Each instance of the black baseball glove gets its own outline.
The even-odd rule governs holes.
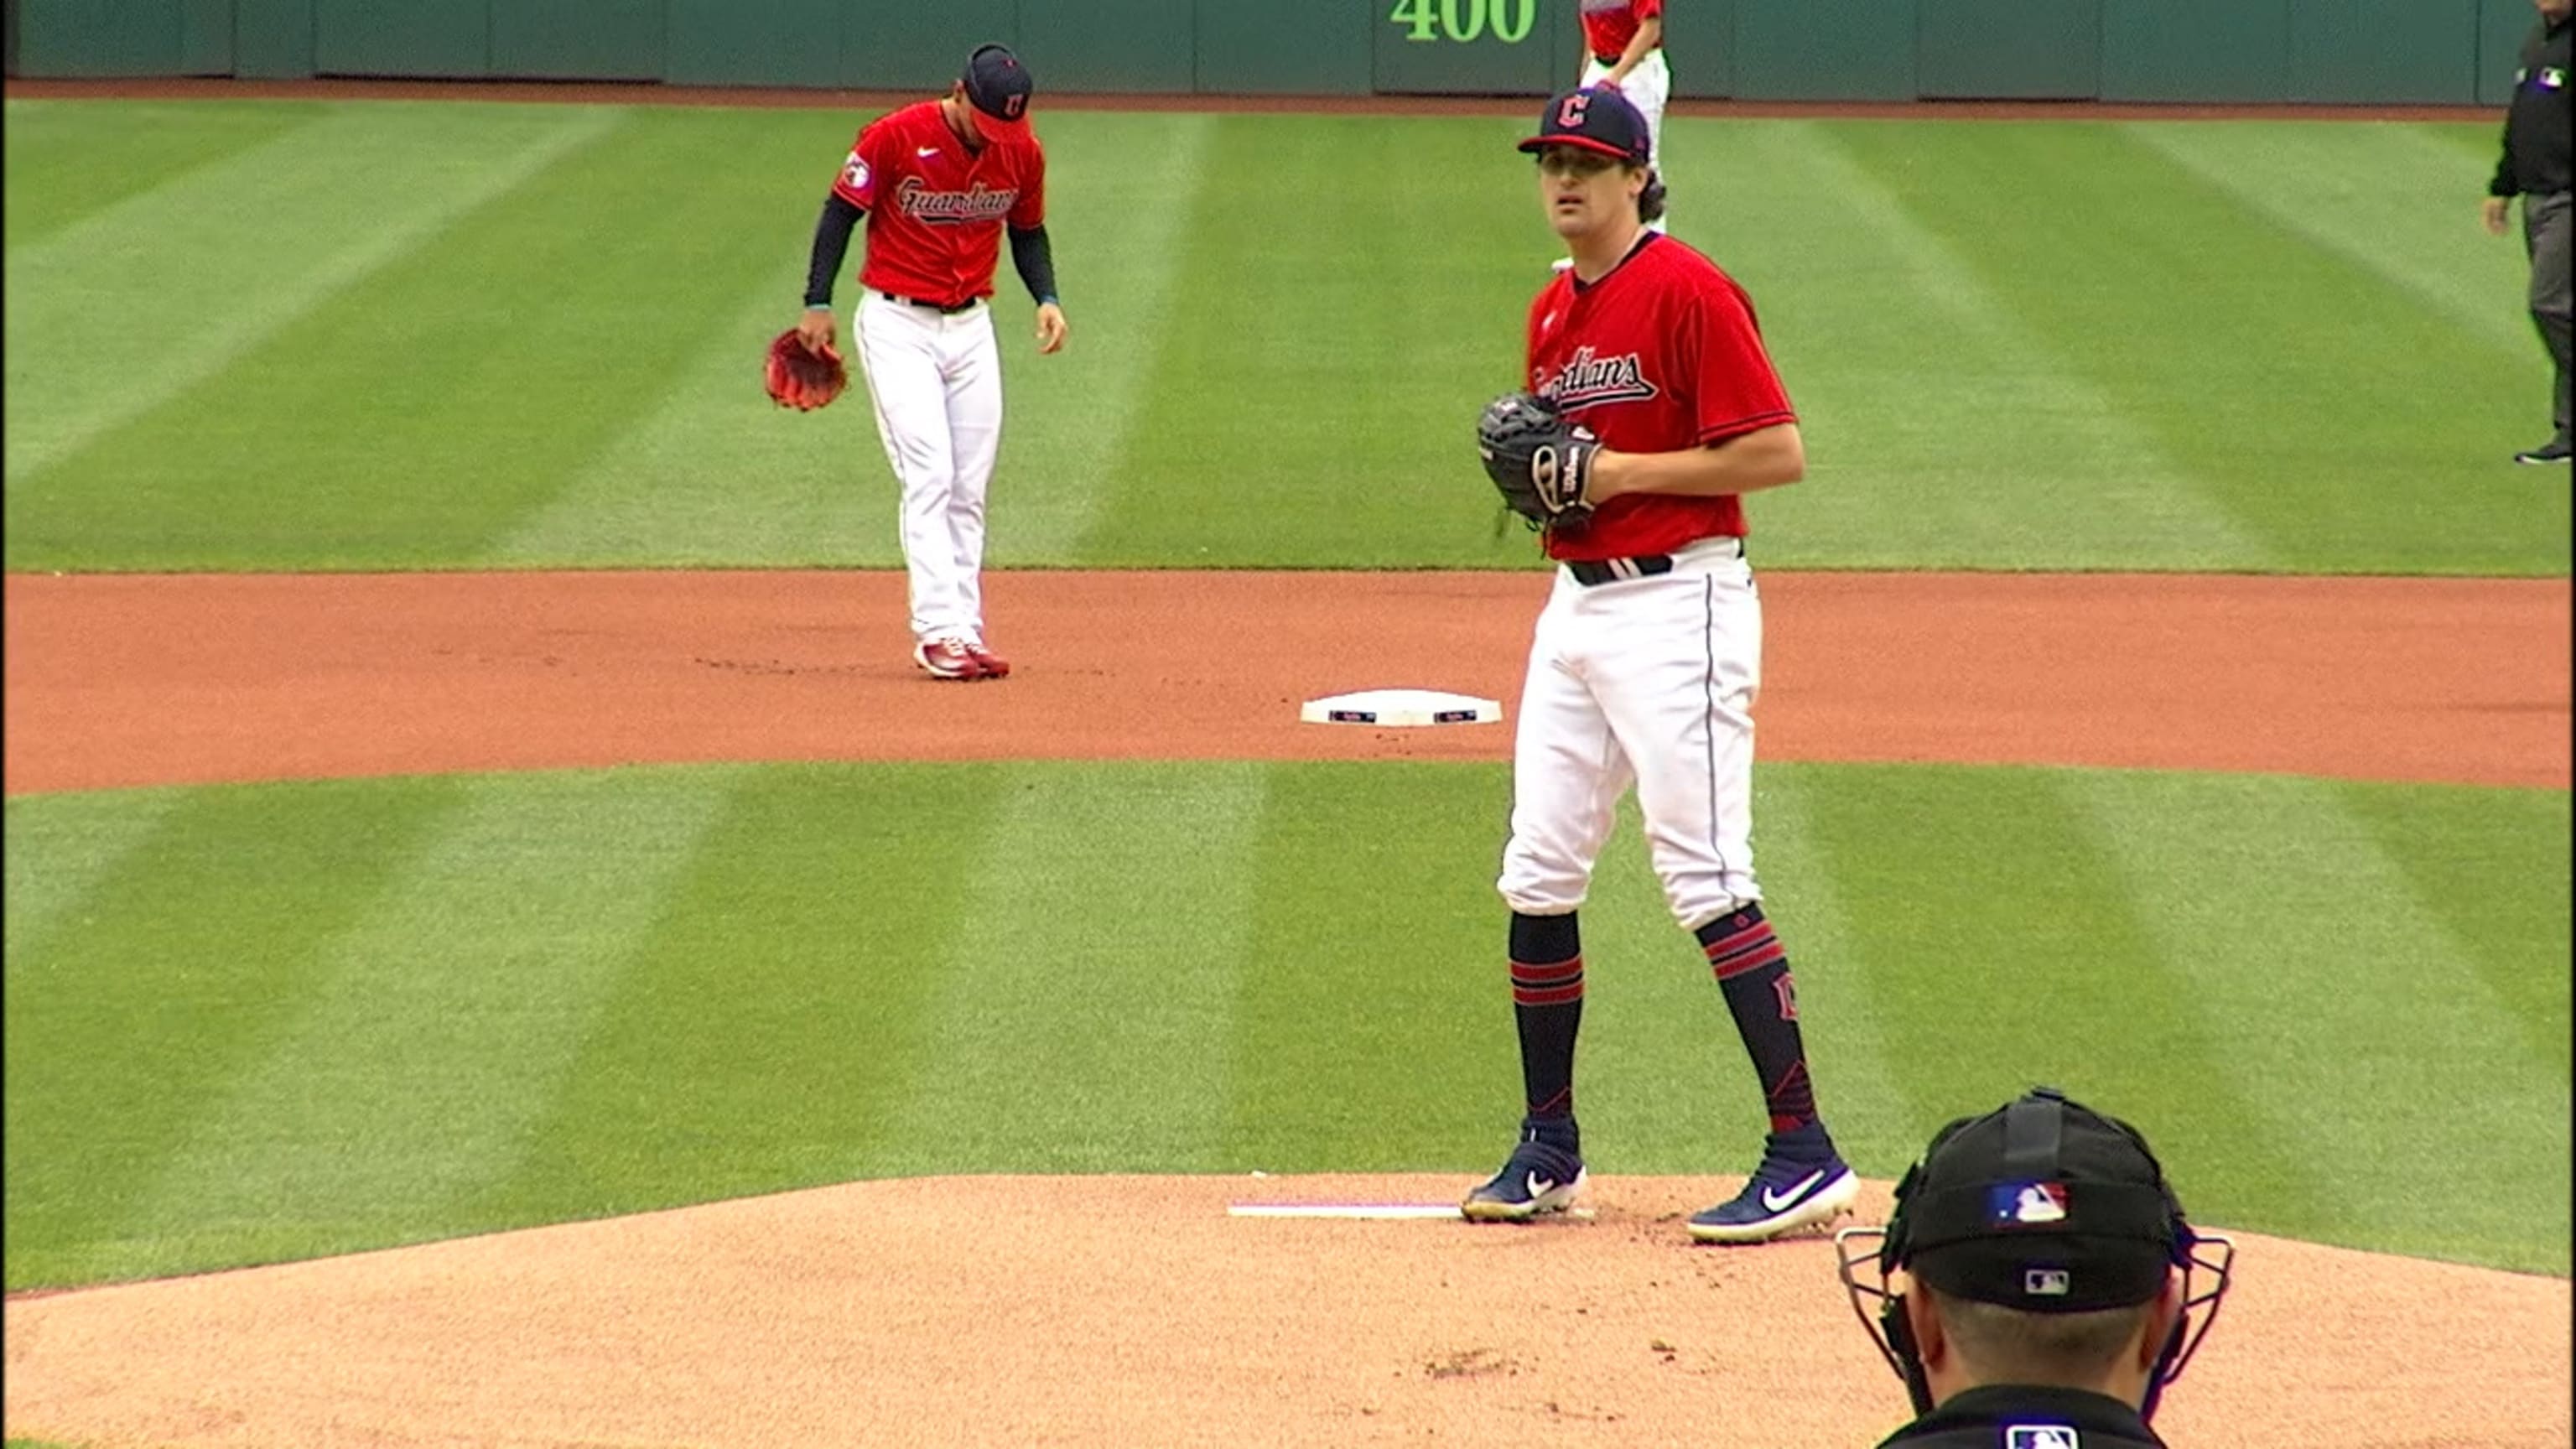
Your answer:
[[[1576,529],[1587,523],[1594,507],[1586,495],[1590,466],[1600,444],[1590,430],[1568,422],[1553,400],[1524,393],[1509,393],[1485,406],[1478,424],[1479,457],[1507,506],[1534,525]]]

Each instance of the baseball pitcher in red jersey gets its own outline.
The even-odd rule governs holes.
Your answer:
[[[1614,87],[1638,110],[1646,124],[1649,166],[1662,167],[1661,124],[1670,97],[1671,79],[1663,45],[1663,0],[1578,0],[1586,53],[1578,88]],[[1645,224],[1655,231],[1665,230],[1666,219],[1658,216]]]
[[[1694,1215],[1688,1230],[1698,1240],[1746,1244],[1829,1221],[1849,1206],[1859,1186],[1818,1117],[1786,953],[1763,909],[1750,846],[1753,707],[1760,676],[1761,608],[1745,555],[1743,494],[1796,482],[1805,468],[1799,425],[1743,289],[1700,252],[1645,225],[1661,207],[1644,118],[1616,89],[1560,93],[1521,150],[1535,154],[1541,207],[1575,263],[1541,289],[1528,314],[1526,396],[1501,400],[1562,417],[1550,447],[1487,468],[1526,467],[1535,492],[1573,502],[1542,534],[1558,574],[1534,632],[1516,731],[1513,811],[1497,887],[1511,913],[1507,948],[1526,1098],[1520,1137],[1502,1170],[1463,1200],[1468,1219],[1517,1221],[1568,1207],[1586,1182],[1572,1076],[1586,978],[1577,917],[1621,796],[1635,787],[1654,868],[1673,916],[1698,942],[1756,1072],[1768,1123],[1765,1155],[1739,1196]]]
[[[863,127],[842,165],[817,224],[799,333],[817,351],[835,342],[834,283],[855,226],[865,218],[865,249],[853,322],[881,441],[901,489],[901,536],[908,574],[914,662],[935,679],[965,681],[1004,678],[1011,667],[987,645],[980,582],[988,485],[998,453],[1002,419],[1002,377],[988,303],[1006,229],[1016,270],[1035,303],[1038,351],[1057,352],[1067,336],[1045,224],[1045,157],[1027,117],[1034,84],[1017,57],[999,44],[976,49],[948,95],[891,112]]]

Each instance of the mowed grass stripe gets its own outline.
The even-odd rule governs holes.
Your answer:
[[[2519,233],[2507,239],[2485,238],[2478,228],[2478,205],[2494,163],[2426,135],[2424,127],[2387,122],[2245,128],[2225,122],[2154,122],[2125,125],[2126,133],[2313,245],[2366,266],[2384,281],[2421,298],[2464,332],[2502,348],[2516,361],[2543,362],[2523,302],[2525,265]],[[2487,132],[2486,127],[2449,127],[2453,130]]]
[[[26,852],[37,871],[74,837],[24,823],[90,815],[105,802],[120,802],[153,823],[146,839],[84,893],[80,929],[57,929],[29,946],[12,940],[5,1006],[7,1286],[13,1289],[215,1267],[196,1241],[201,1204],[170,1204],[171,1220],[138,1222],[138,1205],[190,1146],[200,1111],[255,1073],[328,981],[327,953],[459,803],[460,790],[442,781],[212,789],[175,795],[55,796],[10,802],[12,868]]]
[[[2272,1083],[2247,1081],[2227,1069],[2236,1039],[2192,1010],[2184,998],[2198,981],[2189,964],[2170,959],[2155,916],[2199,880],[2160,885],[2132,879],[2084,806],[2073,771],[1872,767],[1836,768],[1811,796],[1809,814],[1854,920],[1847,966],[1863,973],[1886,1027],[1888,1067],[1909,1097],[1940,1119],[1986,1111],[2037,1084],[2057,1085],[2096,1109],[2131,1119],[2157,1146],[2195,1220],[2271,1229],[2285,1223],[2333,1225],[2342,1209],[2325,1172],[2270,1115]],[[2215,937],[2203,949],[2229,949]]]
[[[619,144],[566,155],[548,172],[451,225],[439,247],[282,331],[222,375],[95,445],[63,470],[34,534],[12,533],[13,561],[74,545],[101,564],[156,558],[193,568],[408,566],[478,558],[645,411],[694,355],[684,340],[736,306],[739,277],[776,259],[776,234],[752,225],[709,226],[710,213],[753,214],[776,193],[733,159],[756,116],[709,123],[683,111],[574,111],[616,131]],[[103,483],[97,501],[63,496],[85,479]],[[189,499],[224,498],[223,509],[191,512]]]
[[[495,822],[495,783],[416,779],[191,791],[29,951],[16,936],[8,996],[8,1277],[13,1288],[216,1267],[892,1174],[933,1172],[1443,1170],[1465,1185],[1493,1169],[1522,1104],[1494,876],[1511,785],[1500,764],[735,766],[538,777],[536,825],[514,836]],[[2378,1192],[2283,1124],[2344,1114],[2363,1135],[2417,1058],[2442,1057],[2451,1087],[2504,1073],[2448,1146],[2503,1203],[2444,1253],[2519,1268],[2556,1262],[2568,1235],[2564,1206],[2512,1209],[2566,1174],[2564,1076],[2525,1024],[2567,1017],[2564,794],[2324,785],[2347,814],[2262,806],[2281,782],[2027,770],[1771,765],[1758,782],[1763,875],[1800,977],[1821,1095],[1849,1154],[1873,1173],[1900,1169],[1929,1126],[2050,1080],[2150,1131],[2199,1221],[2392,1249]],[[1584,921],[1589,980],[1580,1105],[1598,1172],[1742,1172],[1759,1144],[1758,1093],[1714,984],[1662,902],[1631,812],[1609,844]],[[2354,998],[2322,1013],[2273,975],[2281,1000],[2221,1001],[2175,955],[2195,949],[2247,976],[2290,954],[2241,918],[2309,952],[2293,966]],[[24,828],[67,804],[153,803],[140,793],[15,801],[11,850],[74,851],[80,832]],[[357,981],[381,975],[380,1006],[433,1022],[375,1068]],[[499,964],[522,948],[579,962],[545,994],[511,996]],[[2432,1007],[2381,980],[2460,935]],[[2129,816],[2168,797],[2179,821],[2132,860]],[[362,1070],[430,1085],[428,1106],[346,1081]],[[2467,1169],[2379,1159],[2397,1192]],[[259,1210],[278,1173],[311,1165],[313,1194]],[[2247,1041],[2273,1033],[2300,1070],[2263,1070]],[[674,811],[703,823],[690,848],[656,823]],[[2358,938],[2346,922],[2375,910],[2402,931]],[[2377,1042],[2411,1029],[2410,1057],[2386,1059]],[[2378,1037],[2343,1024],[2378,1004]],[[264,1098],[277,1131],[243,1127]]]
[[[2086,774],[2065,782],[2141,901],[2161,959],[2213,1045],[2208,1085],[2255,1104],[2320,1193],[2314,1202],[2269,1201],[2291,1234],[2430,1256],[2567,1273],[2570,1089],[2563,1057],[2530,1050],[2527,1023],[2487,985],[2473,952],[2423,902],[2410,859],[2438,857],[2448,842],[2427,835],[2398,857],[2343,802],[2355,786],[2326,781],[2242,778],[2217,789],[2153,775]],[[2526,970],[2557,974],[2557,1016],[2565,1017],[2565,955],[2525,960]],[[2565,902],[2563,841],[2555,881],[2539,897]]]
[[[491,1216],[516,1223],[604,1215],[886,1175],[891,1131],[906,1104],[943,1065],[920,1052],[945,977],[940,966],[970,917],[994,908],[965,889],[1001,810],[1017,807],[1001,765],[920,765],[855,768],[836,766],[729,767],[708,773],[727,793],[689,868],[667,885],[668,911],[613,983],[579,1058],[531,1131],[529,1152],[490,1200]]]
[[[802,270],[781,262],[744,287],[732,315],[708,317],[706,329],[685,340],[679,371],[640,416],[612,433],[557,491],[487,547],[482,561],[494,566],[671,567],[886,565],[899,563],[894,496],[850,355],[856,404],[813,415],[780,409],[764,392],[759,375],[769,340],[793,322]]]
[[[1133,433],[1164,347],[1182,321],[1172,258],[1185,241],[1208,181],[1214,138],[1230,120],[1211,115],[1070,113],[1049,116],[1042,133],[1048,148],[1048,228],[1070,331],[1064,350],[1043,359],[1034,352],[1032,304],[1005,250],[996,281],[995,324],[1002,343],[1006,396],[1003,446],[993,485],[988,551],[996,565],[1064,565],[1087,556],[1109,503],[1133,483]]]
[[[1248,869],[1259,890],[1232,1037],[1235,1083],[1227,1169],[1298,1172],[1449,1169],[1490,1173],[1513,1138],[1522,1103],[1505,953],[1506,917],[1492,886],[1509,802],[1507,772],[1499,767],[1382,762],[1274,766],[1267,821]]]
[[[524,183],[550,164],[613,133],[623,113],[611,108],[423,106],[343,105],[315,111],[313,123],[97,212],[40,243],[10,249],[5,262],[11,404],[5,434],[12,567],[18,566],[17,530],[56,515],[20,505],[23,486],[95,441],[227,369],[329,300],[409,254],[461,216]],[[309,353],[276,360],[287,378],[309,368],[307,387],[354,399],[368,373],[336,373],[337,358]],[[399,357],[407,326],[399,314],[378,319],[368,335],[380,369]],[[49,495],[107,486],[115,475],[75,471],[45,480]],[[254,406],[242,423],[284,422]],[[375,384],[403,397],[405,382],[380,378]]]
[[[201,167],[221,163],[311,121],[316,113],[310,105],[282,106],[237,103],[218,107],[182,104],[9,101],[0,139],[6,158],[6,207],[0,209],[0,235],[9,249],[44,241],[71,225]]]
[[[2461,789],[2399,790],[2350,785],[2336,792],[2342,808],[2369,828],[2382,854],[2405,867],[2417,905],[2441,924],[2446,939],[2522,1029],[2522,1047],[2564,1078],[2571,1072],[2570,959],[2576,957],[2576,913],[2571,913],[2571,812],[2568,792]]]
[[[1832,559],[1838,566],[2270,569],[2282,561],[2268,544],[2236,525],[2213,483],[2162,450],[2149,422],[2084,374],[2055,337],[2025,323],[2003,293],[2011,278],[1985,276],[1968,249],[1917,218],[1901,188],[1917,147],[1892,157],[1853,147],[1867,127],[1784,120],[1706,129],[1730,144],[1696,166],[1712,186],[1735,174],[1763,177],[1726,219],[1720,265],[1738,265],[1766,324],[1766,339],[1802,412],[1810,473],[1800,485],[1754,501],[1764,558],[1794,564]],[[1986,145],[1972,127],[1947,128],[1934,150],[1948,153]],[[1819,204],[1837,214],[1821,225]]]
[[[996,786],[1000,802],[971,871],[928,889],[956,893],[962,917],[943,954],[915,965],[938,978],[932,1007],[906,1059],[912,1094],[898,1107],[878,1164],[886,1173],[1195,1170],[1214,1165],[1223,1146],[1232,1075],[1228,1035],[1249,935],[1253,882],[1246,868],[1264,825],[1267,765],[1246,762],[1189,766],[1010,766]]]
[[[1169,328],[1130,431],[1129,468],[1083,551],[1082,564],[1400,567],[1445,562],[1517,564],[1533,555],[1526,534],[1496,529],[1497,503],[1472,454],[1472,423],[1483,403],[1518,381],[1526,311],[1555,254],[1528,159],[1514,154],[1511,119],[1227,116],[1200,166],[1209,180],[1164,264],[1177,269]],[[1353,163],[1393,147],[1406,157],[1400,168]],[[1296,447],[1281,446],[1281,419],[1293,419]]]
[[[702,776],[565,775],[476,777],[461,785],[462,805],[323,951],[298,1019],[207,1101],[186,1142],[123,1219],[119,1236],[165,1243],[170,1266],[238,1264],[370,1246],[459,1229],[459,1212],[509,1176],[629,959],[665,909],[668,884],[689,866],[722,792]]]
[[[669,188],[662,204],[684,215],[708,194],[728,212],[720,236],[695,237],[663,257],[620,255],[625,242],[596,256],[591,266],[629,284],[608,331],[616,347],[653,349],[658,370],[629,412],[545,484],[541,497],[483,547],[481,562],[506,566],[810,566],[895,563],[893,500],[864,401],[813,416],[780,409],[763,390],[760,373],[769,340],[798,319],[814,221],[860,118],[854,112],[730,112],[655,128],[636,138],[642,154],[622,158],[645,184]],[[668,147],[690,156],[700,129],[723,136],[723,159],[708,175],[681,180],[660,153]],[[858,365],[845,328],[843,351]]]
[[[1867,1174],[1885,1177],[1899,1176],[1933,1128],[1963,1110],[1954,1100],[1924,1101],[1908,1090],[1924,1084],[1903,1077],[1890,1066],[1890,1035],[1902,1025],[1885,1020],[1874,976],[1857,965],[1859,923],[1815,818],[1817,793],[1833,789],[1834,774],[1822,768],[1760,766],[1755,775],[1755,867],[1763,886],[1766,911],[1790,956],[1802,1038],[1807,1046],[1817,1103],[1844,1157]],[[1748,1065],[1742,1073],[1747,1092],[1755,1081]]]
[[[2373,269],[2313,244],[2114,125],[1982,128],[1979,143],[1923,146],[1900,127],[1846,128],[1845,145],[1885,179],[1915,218],[1983,273],[2006,309],[2155,437],[2162,452],[2209,485],[2209,495],[2286,567],[2308,571],[2379,571],[2391,568],[2390,519],[2406,520],[2398,572],[2505,573],[2564,570],[2567,558],[2566,493],[2536,499],[2495,446],[2524,432],[2529,369]],[[2017,199],[2009,226],[1996,221],[2001,197]],[[2469,230],[2456,243],[2464,254],[2488,240]]]
[[[5,869],[5,974],[13,986],[22,965],[41,958],[56,927],[75,932],[99,921],[89,902],[133,852],[153,838],[166,814],[184,797],[176,790],[74,795],[57,801],[11,800],[6,804],[5,848],[0,848],[0,865]]]
[[[12,132],[11,191],[72,222],[34,253],[131,212],[146,264],[21,285],[27,246],[11,247],[11,369],[42,363],[37,391],[11,386],[10,457],[48,436],[88,440],[7,493],[10,568],[383,568],[562,563],[892,563],[891,495],[865,411],[796,418],[766,407],[753,382],[771,287],[792,300],[825,174],[860,114],[367,103],[276,108],[300,124],[266,149],[298,149],[346,130],[451,189],[499,129],[601,126],[515,185],[407,242],[383,232],[415,195],[351,159],[302,170],[362,178],[339,203],[137,211],[251,164],[254,148],[162,172],[141,196],[125,169],[77,186],[80,144]],[[1672,135],[1677,224],[1750,286],[1809,431],[1813,477],[1754,504],[1757,554],[1801,566],[2151,567],[2522,574],[2566,571],[2569,500],[2509,466],[2546,387],[2540,356],[2482,338],[2449,309],[2320,243],[2116,125],[1684,121]],[[1046,124],[1060,160],[1053,211],[1076,335],[1064,357],[1028,357],[1025,301],[1001,281],[1011,429],[994,498],[996,563],[1515,568],[1530,558],[1460,440],[1475,409],[1516,378],[1524,313],[1554,251],[1513,117],[1079,116]],[[2403,214],[2452,152],[2477,165],[2482,147],[2446,128],[2357,127],[2329,215]],[[2513,272],[2515,244],[2426,219],[2404,234],[2416,272]],[[399,255],[324,299],[300,296],[345,248]],[[164,397],[127,381],[183,355],[215,359]],[[43,317],[68,368],[14,343]],[[1347,164],[1393,144],[1415,163],[1392,170]],[[101,314],[167,318],[91,340]],[[1302,419],[1299,450],[1275,445],[1280,411]],[[168,276],[191,276],[189,304],[171,310]],[[2520,325],[2512,295],[2479,328]],[[275,235],[298,208],[331,221]],[[368,139],[415,123],[413,145]]]

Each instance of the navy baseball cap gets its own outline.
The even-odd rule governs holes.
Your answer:
[[[1551,98],[1541,118],[1539,133],[1518,143],[1521,152],[1536,152],[1548,146],[1563,145],[1589,150],[1637,165],[1647,164],[1650,154],[1650,134],[1644,116],[1615,87],[1565,91]]]
[[[995,43],[979,47],[970,56],[962,81],[968,99],[977,113],[977,128],[988,136],[1017,139],[1028,135],[1027,112],[1034,85],[1025,67],[1008,48]]]
[[[1905,1267],[1916,1279],[1949,1296],[2042,1313],[2090,1311],[2141,1304],[2163,1290],[2169,1269],[2188,1262],[2192,1236],[2152,1154],[2136,1130],[2041,1087],[1985,1116],[1954,1122],[1936,1137],[1927,1155],[1899,1184],[1897,1212],[1904,1228],[1890,1233],[1885,1267]]]

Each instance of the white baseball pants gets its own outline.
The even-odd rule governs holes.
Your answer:
[[[1661,125],[1669,100],[1671,80],[1664,50],[1659,46],[1647,55],[1620,84],[1620,93],[1638,109],[1648,125],[1650,160],[1660,171],[1663,156],[1660,139]],[[1579,84],[1587,89],[1608,75],[1610,67],[1594,57],[1588,59]],[[1666,230],[1665,219],[1649,224],[1656,231]]]
[[[1750,848],[1754,705],[1760,674],[1761,620],[1758,595],[1738,539],[1710,539],[1682,551],[1672,573],[1586,586],[1563,567],[1535,628],[1517,725],[1511,829],[1497,886],[1510,910],[1529,915],[1561,915],[1582,905],[1620,798],[1635,785],[1653,865],[1674,918],[1687,930],[1761,898]]]
[[[980,642],[984,636],[980,584],[988,484],[997,458],[1002,418],[1002,375],[989,306],[946,315],[869,291],[858,305],[854,321],[862,366],[886,456],[901,487],[900,532],[908,573],[911,626],[917,642],[961,635]]]

